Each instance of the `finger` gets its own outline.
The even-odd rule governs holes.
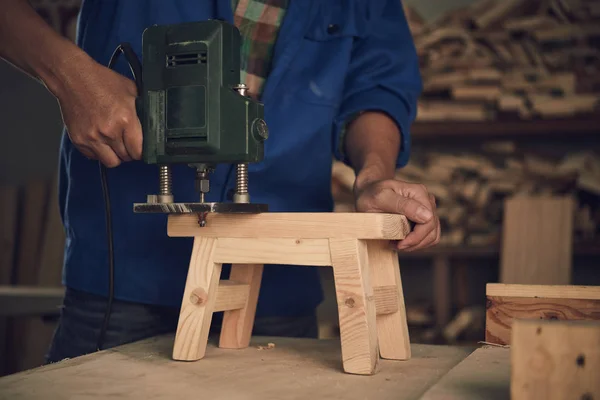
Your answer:
[[[135,160],[140,160],[142,156],[143,135],[141,125],[139,120],[136,116],[126,127],[123,136],[124,145],[130,157]]]
[[[402,250],[409,252],[419,250],[430,246],[434,244],[436,239],[437,233],[437,223],[435,229],[431,230],[427,236],[419,243],[413,246],[408,247]]]
[[[116,167],[121,164],[121,160],[111,147],[104,143],[97,142],[93,147],[93,149],[96,159],[98,160],[108,168],[112,168]]]
[[[399,243],[403,247],[398,247],[399,250],[407,251],[407,252],[416,250],[433,245],[436,239],[437,233],[437,227],[438,225],[437,221],[433,223],[433,227],[427,230],[425,236],[422,235],[417,238],[411,243]]]
[[[398,249],[403,250],[415,246],[419,244],[432,233],[435,235],[437,227],[437,220],[435,217],[434,219],[425,224],[420,224],[415,227],[404,239],[402,239],[398,245]]]
[[[401,195],[392,190],[385,190],[378,196],[377,203],[377,207],[383,212],[402,214],[411,220],[422,224],[428,222],[433,218],[433,214],[431,210],[431,205],[426,205],[415,198],[409,198]]]
[[[81,145],[78,145],[77,148],[86,158],[92,160],[96,160],[96,157],[93,151],[90,147]]]
[[[432,205],[433,210],[435,211],[437,209],[437,205],[435,197],[431,194],[429,194],[429,199]]]
[[[118,139],[110,140],[107,141],[107,143],[113,150],[119,158],[123,161],[131,161],[132,158],[129,154],[123,141],[123,134],[119,135],[118,134]]]
[[[440,223],[439,225],[439,220],[436,216],[436,220],[435,227],[427,236],[427,237],[418,244],[409,249],[409,251],[419,250],[424,248],[429,247],[437,243],[438,239]]]
[[[433,244],[435,244],[439,243],[441,236],[441,224],[438,216],[437,215],[437,205],[435,197],[431,193],[430,195],[430,199],[433,205],[434,209],[434,214],[436,214],[437,222],[437,226],[436,233],[437,231],[436,237]]]

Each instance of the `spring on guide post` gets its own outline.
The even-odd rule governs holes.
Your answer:
[[[169,165],[161,165],[159,168],[159,179],[160,195],[171,195],[171,184],[172,186],[171,177],[171,173]]]
[[[237,179],[236,192],[239,194],[244,194],[248,193],[248,164],[237,164]]]

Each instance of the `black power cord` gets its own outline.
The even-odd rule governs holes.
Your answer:
[[[107,178],[107,168],[101,163],[99,163],[101,180],[105,209],[106,226],[108,253],[108,298],[102,327],[97,342],[97,350],[101,350],[103,346],[110,318],[114,296],[114,251],[112,221],[110,199]],[[128,43],[121,43],[115,50],[112,55],[108,64],[108,68],[113,69],[116,62],[121,54],[123,54],[129,66],[136,85],[138,96],[142,95],[142,67],[134,51]]]

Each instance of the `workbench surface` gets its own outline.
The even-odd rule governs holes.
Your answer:
[[[223,350],[210,343],[205,359],[194,362],[172,361],[171,356],[174,336],[166,335],[0,378],[0,399],[76,399],[99,398],[157,399],[162,398],[209,398],[213,400],[259,399],[263,400],[276,399],[395,399],[508,399],[508,348],[482,348],[475,350],[471,347],[423,345],[412,345],[412,359],[408,361],[395,361],[381,360],[378,374],[371,376],[359,376],[342,373],[340,340],[317,340],[274,338],[253,338],[251,347],[241,350]],[[276,347],[259,349],[273,342]],[[466,379],[466,386],[459,384]]]

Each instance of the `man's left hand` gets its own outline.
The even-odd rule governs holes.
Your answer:
[[[424,185],[405,182],[394,179],[388,179],[369,182],[354,188],[356,208],[358,212],[375,212],[401,214],[411,221],[415,222],[415,227],[404,239],[394,243],[395,248],[404,251],[412,251],[432,246],[439,243],[441,231],[439,219],[436,214],[436,202],[434,196],[428,193],[427,189]]]

